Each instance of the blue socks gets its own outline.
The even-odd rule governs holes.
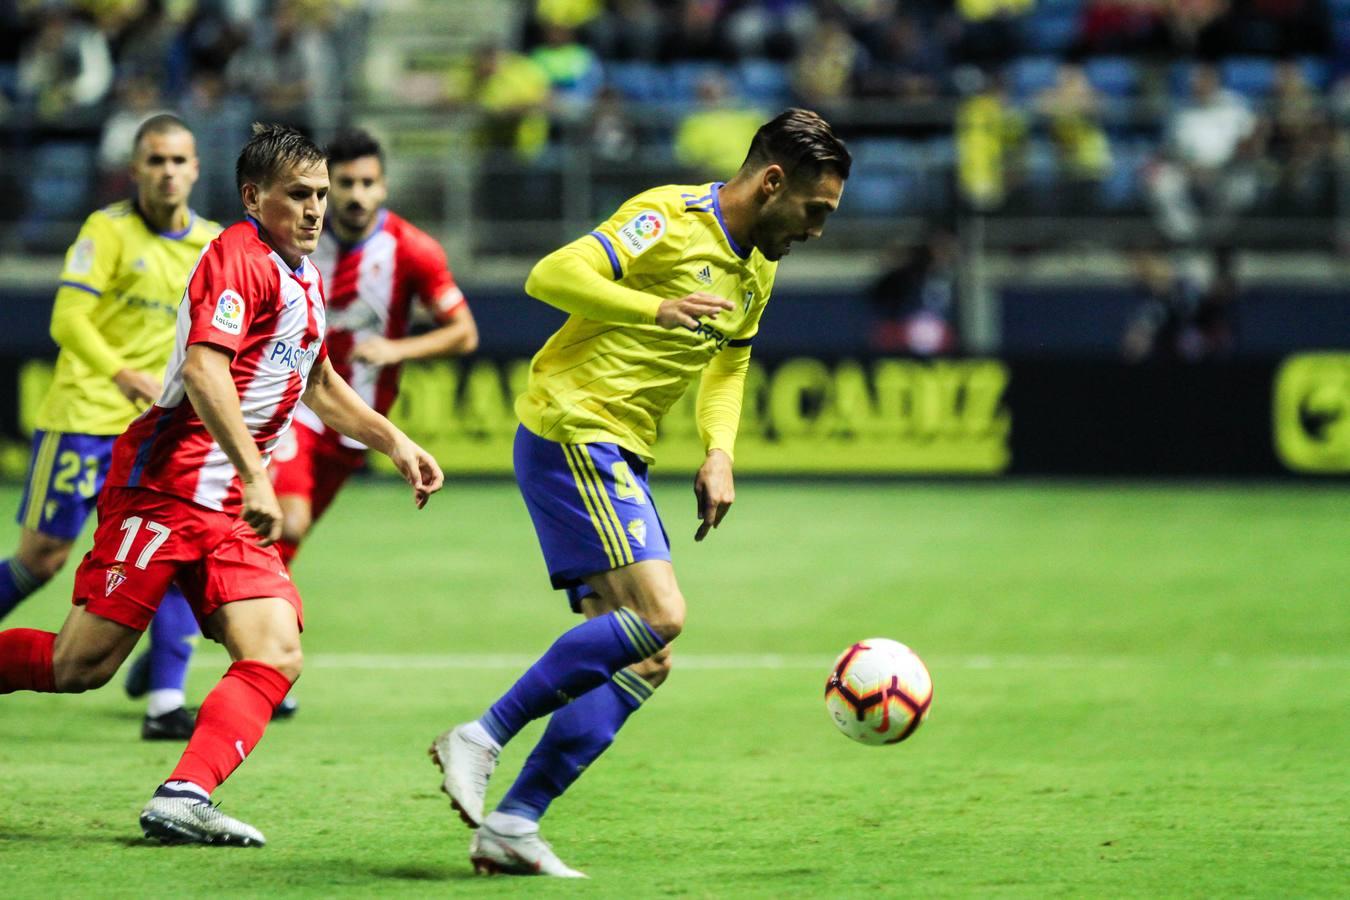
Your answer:
[[[552,801],[561,795],[608,747],[626,720],[652,693],[654,688],[642,678],[625,669],[616,673],[610,682],[591,691],[553,713],[543,736],[526,761],[521,772],[497,808],[497,812],[539,821]]]
[[[4,618],[24,599],[39,588],[44,582],[40,580],[16,559],[0,560],[0,619]]]
[[[195,618],[187,602],[176,585],[171,585],[151,623],[149,651],[150,657],[150,690],[183,690],[195,639],[199,632]]]
[[[658,652],[666,644],[643,620],[630,610],[622,609],[587,621],[563,634],[545,653],[478,721],[499,744],[504,745],[530,721],[549,714],[607,682],[615,673]]]

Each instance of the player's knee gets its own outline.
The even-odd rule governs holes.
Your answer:
[[[64,652],[62,647],[53,647],[53,673],[56,690],[61,693],[81,693],[99,688],[108,683],[115,673],[120,660],[93,657],[76,653]]]
[[[644,617],[651,628],[668,644],[682,633],[685,620],[686,604],[682,594],[677,590],[673,590],[657,599],[655,603],[648,603]]]
[[[49,581],[63,568],[71,552],[71,545],[67,543],[44,543],[38,546],[23,549],[16,555],[20,563],[36,578],[43,582]]]
[[[287,511],[283,518],[281,539],[293,545],[298,545],[306,536],[312,524],[312,516],[307,512]]]
[[[277,648],[260,661],[277,670],[291,682],[295,683],[301,675],[303,668],[303,653],[298,642],[292,645],[281,646]]]
[[[670,674],[673,662],[671,649],[667,646],[653,656],[633,666],[632,671],[640,677],[647,681],[654,689],[660,687]]]

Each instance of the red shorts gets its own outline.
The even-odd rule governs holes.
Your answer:
[[[279,496],[291,495],[304,497],[309,501],[311,520],[317,522],[347,478],[364,465],[365,452],[341,444],[334,433],[319,434],[304,425],[295,422],[274,449],[269,468],[275,492]]]
[[[261,547],[254,532],[237,516],[211,510],[179,498],[149,490],[117,486],[104,489],[98,501],[98,524],[92,549],[85,555],[76,572],[73,601],[99,616],[141,631],[146,630],[170,584],[176,581],[201,624],[225,603],[256,598],[277,597],[287,600],[295,609],[298,624],[303,628],[302,602],[275,547]]]

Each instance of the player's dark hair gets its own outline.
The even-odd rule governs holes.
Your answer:
[[[374,156],[379,160],[382,170],[384,166],[384,156],[381,146],[375,137],[365,130],[357,128],[350,128],[339,131],[326,147],[327,159],[330,166],[351,161],[369,156]]]
[[[159,113],[150,116],[143,121],[136,130],[132,144],[133,152],[138,149],[142,140],[145,136],[153,134],[157,135],[180,130],[191,134],[191,128],[179,117],[171,113]]]
[[[252,126],[252,136],[239,155],[236,165],[236,188],[242,191],[243,184],[250,182],[264,187],[289,168],[325,162],[325,154],[312,140],[293,127],[279,124],[267,124],[255,122]]]
[[[743,167],[756,168],[771,164],[780,165],[789,178],[804,176],[816,177],[824,170],[831,170],[846,180],[851,170],[851,156],[844,144],[833,132],[828,122],[815,112],[799,108],[790,108],[759,128],[752,141]]]

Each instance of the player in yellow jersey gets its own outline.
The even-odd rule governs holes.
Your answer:
[[[137,196],[91,213],[67,254],[52,314],[51,333],[60,348],[54,378],[38,414],[29,474],[17,519],[22,529],[16,553],[0,563],[0,619],[61,569],[95,503],[107,472],[113,441],[142,410],[159,397],[163,374],[173,347],[178,306],[191,271],[205,247],[221,230],[217,224],[197,217],[188,204],[199,170],[193,134],[177,116],[161,114],[148,118],[136,132],[132,163]],[[193,728],[192,716],[184,707],[183,682],[197,625],[177,588],[171,590],[153,622],[145,686],[134,693],[150,694],[141,734],[147,739],[187,739]]]
[[[732,461],[750,349],[772,289],[777,264],[794,243],[820,236],[827,216],[837,208],[852,160],[827,123],[813,112],[792,108],[758,129],[742,167],[728,183],[659,187],[636,196],[596,230],[546,257],[532,271],[525,290],[571,315],[533,359],[527,388],[515,406],[521,419],[514,450],[516,476],[538,535],[554,588],[567,590],[571,605],[588,620],[564,634],[480,719],[449,730],[434,740],[430,754],[444,772],[443,788],[464,820],[476,830],[469,854],[477,871],[585,877],[560,861],[539,835],[538,821],[552,802],[606,749],[627,718],[666,679],[671,663],[669,644],[682,630],[686,603],[676,581],[667,539],[646,479],[659,420],[696,379],[700,382],[696,417],[708,454],[695,479],[700,541],[722,522],[734,498]],[[553,713],[547,729],[497,809],[484,818],[484,795],[501,748],[529,721]]]

